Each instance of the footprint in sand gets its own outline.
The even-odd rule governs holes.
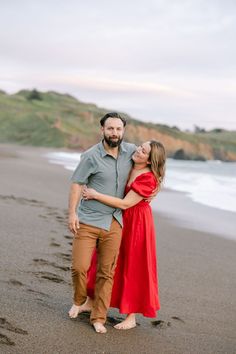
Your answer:
[[[169,321],[157,320],[153,320],[155,321],[151,321],[152,326],[155,327],[162,329],[167,329],[165,328],[171,327],[172,323]],[[171,319],[181,322],[181,323],[185,323],[180,317],[176,316],[172,316]]]
[[[73,236],[69,235],[64,235],[64,238],[71,240],[73,239]]]
[[[57,269],[59,269],[65,271],[69,271],[70,269],[70,267],[66,266],[59,265],[53,262],[48,261],[43,259],[38,259],[37,258],[33,259],[34,262],[40,265],[48,265],[53,267]]]
[[[160,329],[165,329],[171,326],[171,322],[168,321],[168,322],[161,320],[154,320],[156,321],[151,321],[152,326]]]
[[[70,240],[72,240],[67,243],[71,246],[72,246],[73,242],[72,241],[74,237],[69,235],[64,235],[64,238]]]
[[[49,218],[45,215],[41,214],[37,215],[42,218],[48,219],[46,218]]]
[[[49,272],[45,272],[41,271],[42,272],[34,272],[35,275],[40,278],[49,280],[56,283],[66,283],[66,281],[64,279],[57,275],[53,273]]]
[[[38,206],[43,207],[44,205],[44,203],[40,201],[33,199],[29,199],[21,197],[16,197],[13,195],[0,195],[0,199],[5,200],[9,200],[14,201],[21,204],[21,205],[24,204],[24,205],[27,204],[33,206]]]
[[[0,344],[2,344],[14,346],[15,344],[12,340],[5,335],[0,333]]]
[[[0,316],[0,328],[2,328],[9,331],[20,334],[27,335],[28,333],[28,332],[18,327],[16,327],[6,320],[6,318],[1,318]]]
[[[63,253],[58,253],[55,255],[67,261],[71,262],[71,254]]]
[[[45,297],[49,297],[49,295],[44,293],[40,291],[35,290],[30,288],[28,288],[27,291],[33,293],[37,295],[41,295]]]
[[[185,323],[185,321],[179,317],[177,316],[172,316],[174,317],[170,317],[173,319],[179,321],[183,323]]]
[[[59,247],[62,245],[54,241],[53,240],[50,244],[50,246],[55,247]]]
[[[22,284],[20,281],[13,279],[11,279],[7,282],[10,284],[17,286],[23,286],[23,282]]]

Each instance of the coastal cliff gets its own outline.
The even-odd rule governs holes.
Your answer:
[[[67,94],[60,94],[52,91],[44,93],[36,91],[23,90],[11,96],[0,90],[0,142],[12,142],[26,145],[58,147],[63,147],[82,150],[86,149],[100,140],[99,121],[102,116],[110,110],[100,108],[94,104],[84,103]],[[236,131],[228,131],[221,129],[216,129],[209,131],[200,130],[199,132],[182,131],[176,127],[170,127],[166,125],[148,123],[132,118],[126,114],[123,114],[128,122],[126,131],[125,140],[138,144],[146,140],[155,139],[159,140],[165,145],[168,156],[178,159],[184,159],[203,160],[216,159],[226,161],[236,161]]]

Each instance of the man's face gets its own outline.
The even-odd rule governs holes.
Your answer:
[[[124,133],[124,126],[122,121],[118,118],[108,118],[105,122],[104,126],[102,127],[102,131],[105,142],[111,147],[116,147],[120,145],[122,141]]]

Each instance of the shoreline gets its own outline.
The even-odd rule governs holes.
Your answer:
[[[67,229],[66,223],[68,192],[71,173],[58,165],[50,164],[42,154],[56,149],[39,148],[10,145],[0,145],[0,154],[1,172],[0,179],[1,235],[0,264],[0,298],[1,304],[0,327],[0,351],[5,354],[45,353],[49,354],[60,353],[66,354],[79,353],[99,354],[106,353],[116,354],[131,353],[167,353],[171,354],[234,353],[236,345],[235,334],[236,322],[233,309],[236,305],[234,293],[236,288],[235,271],[235,259],[236,243],[209,233],[184,228],[175,223],[160,211],[154,211],[157,237],[157,246],[161,308],[154,325],[151,319],[138,316],[138,327],[129,331],[118,331],[112,328],[121,316],[116,310],[110,309],[107,325],[108,331],[107,335],[99,335],[93,331],[86,314],[81,314],[77,320],[68,319],[67,311],[70,307],[72,293],[70,271],[71,245],[72,237]],[[161,194],[163,198],[169,194],[166,190]],[[165,203],[160,199],[159,204]]]
[[[201,203],[191,200],[187,195],[187,193],[176,191],[169,189],[164,189],[152,202],[153,210],[157,212],[172,223],[185,229],[202,231],[224,239],[236,241],[236,235],[235,231],[236,223],[235,224],[236,213],[212,207],[207,206]]]

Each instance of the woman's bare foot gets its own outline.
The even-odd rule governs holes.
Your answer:
[[[126,330],[136,327],[136,325],[135,314],[130,314],[128,315],[127,315],[126,319],[123,321],[114,326],[114,328],[121,330]]]
[[[104,325],[100,322],[94,322],[93,325],[94,328],[97,333],[106,333],[107,331],[107,330]]]
[[[84,304],[80,305],[80,306],[73,304],[68,314],[70,318],[76,318],[78,315],[79,314],[83,312],[91,312],[93,303],[93,300],[90,298],[88,296]]]

